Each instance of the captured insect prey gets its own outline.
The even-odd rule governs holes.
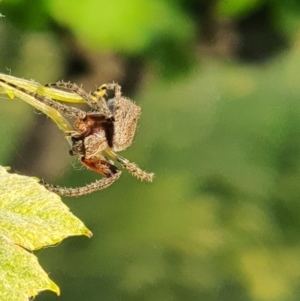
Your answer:
[[[135,164],[117,154],[117,152],[122,151],[131,145],[137,128],[137,123],[141,113],[141,108],[128,99],[122,96],[121,91],[121,87],[115,83],[101,85],[94,93],[87,93],[80,87],[73,83],[61,81],[43,86],[37,83],[20,79],[5,75],[0,74],[0,93],[6,93],[10,98],[17,97],[27,102],[47,115],[56,123],[63,132],[70,145],[69,153],[73,156],[77,156],[82,164],[89,169],[101,174],[104,178],[81,187],[69,188],[52,185],[44,182],[41,182],[47,189],[64,196],[79,196],[88,194],[105,188],[109,186],[120,177],[121,172],[114,164],[115,160],[132,175],[141,180],[152,182],[154,174],[143,171]],[[90,113],[74,107],[60,102],[71,102],[73,101],[79,103],[85,102],[91,109]],[[74,127],[71,126],[65,118],[75,118]]]

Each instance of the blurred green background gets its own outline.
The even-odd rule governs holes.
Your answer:
[[[48,291],[35,298],[42,301],[62,300],[112,301],[116,300],[171,301],[183,300],[232,301],[288,301],[300,299],[300,61],[300,2],[291,0],[144,0],[111,1],[91,0],[3,0],[0,4],[0,13],[5,16],[0,19],[0,72],[45,83],[63,79],[82,84],[88,91],[105,82],[117,81],[122,85],[124,94],[143,107],[143,113],[134,143],[123,155],[157,176],[152,184],[141,183],[126,173],[110,188],[85,197],[64,200],[71,209],[95,233],[92,239],[77,237],[68,239],[58,246],[37,252],[41,264],[61,289],[62,295],[58,297]],[[10,101],[3,98],[0,113],[0,162],[23,174],[37,176],[55,184],[78,187],[99,177],[96,173],[82,169],[77,159],[68,156],[68,145],[55,125],[44,116],[20,101]]]

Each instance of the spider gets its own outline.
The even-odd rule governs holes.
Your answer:
[[[61,81],[46,85],[54,91],[57,89],[70,91],[78,95],[91,107],[92,111],[86,112],[77,108],[63,104],[53,98],[42,95],[10,82],[0,79],[5,84],[19,91],[56,110],[64,116],[76,118],[73,130],[65,131],[65,135],[71,142],[70,155],[77,155],[82,164],[86,167],[104,176],[102,179],[87,185],[75,188],[68,188],[59,186],[55,186],[44,182],[41,183],[49,190],[64,196],[79,196],[87,194],[106,188],[120,177],[121,171],[116,167],[111,159],[115,160],[123,166],[129,173],[138,178],[150,182],[153,180],[154,173],[148,173],[142,170],[135,164],[117,154],[117,152],[122,151],[131,145],[136,131],[137,123],[141,113],[141,108],[128,99],[121,95],[121,87],[115,83],[101,85],[95,92],[88,94],[80,87],[73,83]]]

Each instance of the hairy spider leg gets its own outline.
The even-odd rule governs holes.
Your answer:
[[[91,158],[89,159],[82,156],[80,160],[83,165],[89,169],[94,171],[104,176],[105,178],[98,180],[94,182],[81,187],[74,188],[70,188],[59,186],[53,185],[43,182],[42,184],[50,191],[54,192],[63,196],[70,197],[86,195],[96,191],[101,190],[106,188],[120,178],[121,172],[112,164],[108,161],[102,156],[99,158]]]
[[[110,177],[101,179],[81,187],[71,188],[64,187],[60,186],[57,186],[46,183],[42,181],[41,184],[50,191],[58,194],[62,196],[71,197],[77,197],[85,195],[104,189],[108,187],[112,184],[117,180],[118,180],[121,174],[121,171],[117,171],[115,174]]]
[[[112,149],[108,147],[108,148],[105,149],[105,152],[112,158],[121,164],[129,173],[142,181],[144,180],[148,182],[152,182],[153,181],[154,173],[149,173],[140,169],[135,163],[131,162],[127,159],[115,153]]]
[[[102,114],[108,118],[112,116],[111,112],[108,107],[106,103],[106,97],[108,97],[107,91],[108,87],[110,89],[114,89],[114,85],[113,87],[112,84],[105,84],[101,86],[94,92],[89,94],[85,92],[82,88],[75,84],[70,82],[58,81],[58,82],[47,84],[46,86],[54,88],[63,89],[73,92],[77,94],[84,99],[87,104],[94,110]]]

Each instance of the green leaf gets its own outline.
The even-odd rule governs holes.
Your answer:
[[[40,266],[36,257],[21,247],[13,243],[4,236],[0,234],[0,258],[1,264],[0,275],[1,279],[0,286],[0,299],[7,301],[28,301],[28,297],[37,295],[39,291],[46,290],[46,289],[54,291],[59,295],[60,291],[57,285],[49,279],[47,274]]]
[[[68,236],[81,235],[85,235],[91,237],[92,233],[87,229],[81,221],[72,214],[67,206],[62,203],[59,196],[46,190],[43,186],[38,183],[38,179],[30,177],[22,176],[8,173],[5,168],[0,166],[0,275],[1,279],[0,290],[0,300],[11,300],[15,301],[24,300],[31,296],[35,296],[40,291],[48,289],[53,291],[59,294],[59,289],[49,278],[39,265],[35,256],[24,249],[33,250],[58,243]]]

